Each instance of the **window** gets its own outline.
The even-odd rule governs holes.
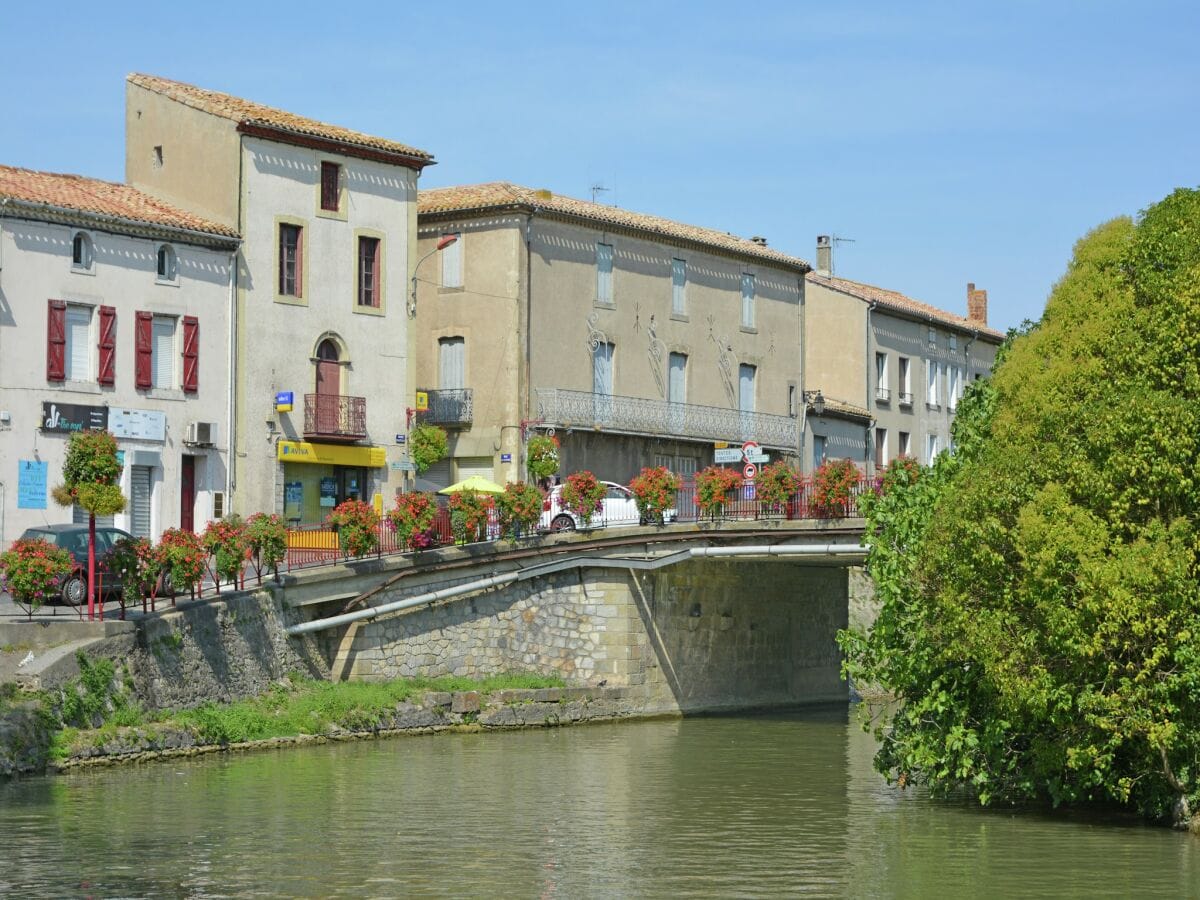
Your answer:
[[[68,305],[65,311],[65,381],[90,381],[92,377],[90,331],[92,310],[89,306]]]
[[[939,452],[939,436],[935,434],[929,434],[927,437],[927,463],[932,464]]]
[[[359,236],[358,266],[358,305],[375,308],[380,307],[379,273],[379,248],[380,242],[378,238]]]
[[[152,387],[166,389],[175,388],[175,342],[176,320],[172,317],[154,316],[152,323]]]
[[[949,367],[948,406],[951,411],[955,410],[962,391],[962,371],[960,367],[956,366]]]
[[[687,311],[686,306],[686,261],[678,258],[672,260],[672,315],[685,316]]]
[[[899,400],[901,405],[911,405],[912,401],[911,374],[910,358],[906,357],[898,357],[899,381],[899,389],[900,393]]]
[[[927,334],[927,342],[930,349],[936,349],[937,337],[937,333],[935,327],[929,326]]]
[[[788,385],[787,394],[787,411],[789,416],[793,417],[797,416],[797,385]]]
[[[875,464],[877,468],[882,468],[887,465],[888,457],[888,434],[886,428],[875,428]]]
[[[463,284],[462,261],[462,242],[460,233],[442,234],[442,240],[451,237],[455,238],[454,242],[446,246],[440,251],[442,266],[442,288],[461,288]]]
[[[957,336],[954,334],[949,334],[949,349],[952,353],[957,351]]]
[[[756,366],[747,364],[739,364],[739,410],[752,413],[755,409],[755,394]]]
[[[885,402],[889,401],[890,397],[890,393],[888,381],[888,361],[887,354],[877,352],[875,356],[876,370],[876,397],[878,401]]]
[[[94,247],[90,236],[83,232],[76,232],[73,238],[72,247],[72,267],[76,270],[89,272],[93,270],[94,256]]]
[[[670,407],[668,411],[668,426],[672,432],[679,433],[684,425],[685,410],[683,406],[686,402],[687,396],[687,354],[671,352],[668,359],[668,374],[667,397]]]
[[[279,294],[283,296],[302,297],[303,249],[303,228],[297,224],[279,223],[279,248],[278,252],[279,266]]]
[[[600,342],[593,348],[593,376],[594,412],[595,420],[600,423],[609,421],[612,415],[613,369],[614,345],[610,342]]]
[[[168,244],[159,245],[157,253],[157,277],[159,281],[175,282],[177,277],[177,261],[174,249]]]
[[[911,457],[911,436],[909,432],[901,431],[898,434],[898,454]]]
[[[597,242],[596,249],[597,279],[597,301],[604,303],[613,304],[613,249],[612,245]]]
[[[439,356],[439,385],[441,389],[450,390],[460,390],[465,388],[465,339],[461,337],[440,338],[438,342]]]
[[[754,274],[743,273],[741,280],[742,308],[741,324],[743,328],[754,328],[754,322],[755,278]]]
[[[935,409],[940,407],[939,376],[939,364],[935,361],[927,359],[926,364],[927,390],[927,406]]]
[[[322,210],[335,212],[339,211],[340,203],[341,166],[337,163],[322,161],[321,166],[320,206]]]
[[[813,442],[813,467],[818,468],[823,464],[826,458],[826,437],[819,435],[814,435]]]

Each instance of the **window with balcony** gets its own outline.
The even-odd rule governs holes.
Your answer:
[[[613,288],[613,246],[605,243],[597,243],[596,248],[597,283],[596,296],[597,302],[610,305],[614,303]]]
[[[739,411],[744,412],[755,412],[755,387],[757,371],[757,366],[742,363],[739,367]]]
[[[875,356],[876,378],[876,398],[878,402],[886,403],[890,401],[890,394],[888,376],[888,357],[886,353],[877,352]]]
[[[593,378],[594,412],[597,422],[606,422],[611,419],[612,411],[614,345],[610,342],[598,342],[593,350]]]
[[[672,315],[682,317],[687,315],[686,294],[686,260],[675,258],[672,262]]]
[[[445,337],[438,340],[439,360],[439,387],[443,389],[461,389],[465,387],[465,339],[461,337]]]
[[[755,275],[743,272],[741,280],[741,289],[742,305],[741,326],[748,329],[754,327],[755,321]]]
[[[901,406],[911,406],[912,402],[911,369],[911,360],[907,357],[902,356],[898,358],[899,392],[899,402]]]

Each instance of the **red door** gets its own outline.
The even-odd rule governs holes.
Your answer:
[[[339,352],[333,341],[327,339],[321,342],[317,350],[316,392],[317,396],[317,431],[322,434],[337,434],[339,430],[339,413],[340,377]]]
[[[185,531],[194,532],[195,474],[195,456],[185,455],[181,459],[181,497],[180,528]]]

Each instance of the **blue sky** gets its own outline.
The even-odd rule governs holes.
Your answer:
[[[7,4],[0,26],[7,35],[0,71],[7,97],[0,127],[0,163],[120,180],[123,176],[123,78],[131,70],[187,81],[421,147],[439,160],[422,178],[423,187],[503,179],[584,198],[599,183],[603,201],[745,236],[764,235],[777,248],[812,260],[817,233],[853,238],[837,247],[837,274],[894,289],[962,314],[968,280],[990,291],[990,324],[1003,329],[1039,315],[1079,236],[1114,215],[1133,214],[1180,186],[1200,185],[1200,5],[1193,2],[817,3],[652,3],[260,4]]]

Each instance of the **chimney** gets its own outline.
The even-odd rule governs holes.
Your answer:
[[[828,277],[831,276],[832,266],[832,247],[831,240],[829,235],[817,235],[816,263],[816,274]]]
[[[976,290],[974,283],[967,283],[967,299],[968,321],[983,326],[987,326],[987,290]]]
[[[752,236],[750,239],[751,242],[762,247],[767,247],[768,243],[767,238],[762,236]]]

